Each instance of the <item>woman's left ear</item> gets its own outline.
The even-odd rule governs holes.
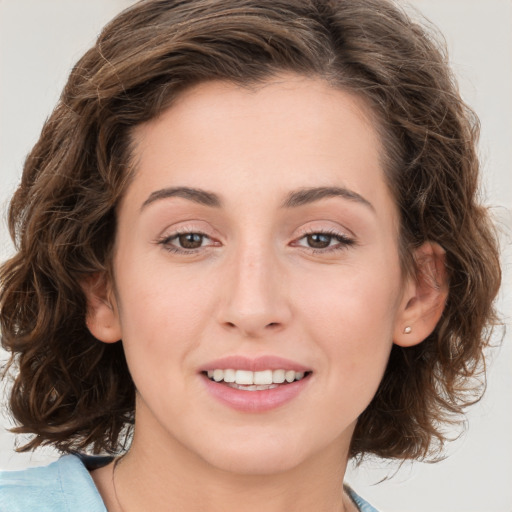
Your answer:
[[[421,343],[432,333],[441,317],[448,296],[449,286],[446,265],[446,254],[444,250],[439,244],[432,242],[426,242],[414,251],[416,274],[408,279],[405,285],[403,298],[397,316],[394,335],[394,344],[404,347],[411,346]]]

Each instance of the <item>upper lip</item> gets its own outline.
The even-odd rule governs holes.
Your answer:
[[[304,372],[311,371],[311,369],[303,365],[291,360],[277,356],[267,355],[252,358],[240,355],[232,355],[220,358],[207,363],[200,368],[200,372],[217,369],[227,370],[228,369],[243,370],[256,372],[266,370],[276,370],[280,369],[289,370],[293,370],[299,372]]]

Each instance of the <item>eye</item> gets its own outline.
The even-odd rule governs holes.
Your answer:
[[[179,243],[180,247],[187,249],[195,249],[201,247],[205,236],[199,233],[186,233],[177,235],[174,239]]]
[[[305,238],[309,247],[320,249],[329,247],[334,238],[332,235],[321,233],[312,233],[303,238]]]
[[[294,245],[310,249],[314,252],[327,252],[345,249],[349,246],[353,245],[355,241],[344,234],[333,232],[323,232],[318,232],[308,233],[295,241]]]
[[[188,254],[192,254],[203,248],[215,245],[215,244],[208,235],[200,232],[179,232],[163,238],[157,242],[165,247],[167,251],[175,253]]]

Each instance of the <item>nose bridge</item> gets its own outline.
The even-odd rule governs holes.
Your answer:
[[[290,313],[289,306],[285,295],[284,276],[279,267],[278,258],[271,243],[253,240],[242,242],[234,250],[229,262],[228,277],[229,284],[226,298],[221,314],[221,321],[231,328],[236,328],[248,336],[259,336],[270,330],[275,330],[285,325],[289,319]]]

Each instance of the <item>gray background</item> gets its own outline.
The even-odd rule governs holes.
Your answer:
[[[72,65],[93,42],[102,25],[123,8],[131,4],[130,0],[0,0],[0,205],[2,213],[0,228],[0,260],[6,259],[12,250],[5,223],[5,208],[19,178],[24,157],[37,139],[42,124],[51,111]],[[469,429],[464,436],[449,447],[450,458],[438,464],[406,464],[401,467],[381,461],[370,462],[355,470],[350,470],[347,480],[382,512],[510,512],[512,508],[512,341],[509,329],[501,349],[491,355],[488,391],[483,401],[472,409],[468,415]],[[499,307],[506,322],[510,323],[512,308],[511,236],[512,180],[512,0],[414,0],[410,2],[444,32],[464,98],[479,113],[482,123],[481,153],[484,173],[484,200],[492,206],[496,217],[505,232],[503,239],[504,285],[499,301]],[[12,424],[5,416],[0,422],[0,469],[15,469],[45,463],[58,456],[49,449],[22,455],[13,453],[14,437],[5,430]],[[393,475],[391,479],[374,486],[379,480]]]

